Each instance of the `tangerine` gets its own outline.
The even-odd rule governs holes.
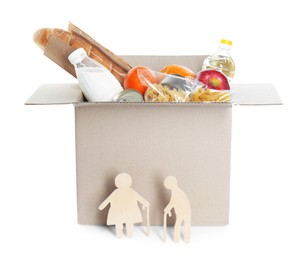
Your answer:
[[[175,64],[171,64],[167,66],[160,70],[160,72],[168,74],[177,74],[183,77],[188,77],[195,78],[196,76],[196,74],[190,69],[184,66]]]
[[[126,75],[124,82],[124,88],[127,89],[134,89],[138,91],[139,91],[143,96],[150,84],[158,83],[155,74],[152,70],[147,67],[143,66],[136,66],[129,70],[127,74]]]

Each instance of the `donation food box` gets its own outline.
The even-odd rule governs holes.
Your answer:
[[[182,190],[186,193],[191,203],[192,213],[192,225],[224,225],[229,223],[229,210],[232,110],[233,104],[246,105],[280,105],[281,101],[273,85],[269,84],[231,84],[232,98],[231,103],[205,103],[195,102],[173,103],[152,103],[148,102],[134,103],[99,102],[92,103],[84,101],[82,93],[77,84],[43,84],[25,104],[31,105],[38,104],[73,104],[75,108],[76,166],[77,182],[77,200],[78,220],[79,224],[106,224],[107,211],[102,212],[98,210],[99,203],[110,194],[115,188],[113,180],[118,173],[127,172],[133,179],[132,187],[150,202],[150,224],[155,225],[163,225],[163,210],[169,200],[169,195],[163,184],[165,177],[172,175],[176,177]],[[168,64],[181,64],[195,71],[200,71],[205,56],[121,56],[133,66],[142,65],[156,70]]]

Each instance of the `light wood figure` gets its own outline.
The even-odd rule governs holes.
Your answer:
[[[191,208],[189,200],[184,192],[178,187],[176,178],[172,176],[168,176],[164,181],[164,185],[167,189],[171,190],[171,197],[170,201],[164,210],[164,241],[166,240],[167,224],[167,215],[171,216],[171,211],[173,208],[176,216],[176,221],[174,227],[174,241],[179,243],[180,237],[182,224],[184,224],[184,240],[187,244],[190,240],[191,218]]]
[[[149,202],[139,195],[135,190],[130,187],[132,183],[132,178],[126,173],[119,173],[115,178],[115,185],[117,188],[110,194],[108,198],[103,201],[99,207],[99,210],[103,210],[110,203],[110,207],[107,218],[107,225],[115,225],[116,229],[116,234],[118,238],[121,238],[123,234],[123,225],[126,224],[126,231],[128,237],[132,237],[134,224],[142,222],[142,217],[141,212],[139,208],[138,203],[139,202],[143,205],[143,209],[147,209],[147,235],[149,236],[150,232],[149,225]]]

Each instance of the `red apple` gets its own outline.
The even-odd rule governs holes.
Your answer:
[[[226,77],[223,73],[216,70],[210,69],[206,70],[205,70],[198,72],[196,78],[201,82],[205,84],[209,89],[222,90],[230,90],[229,82],[228,81]]]

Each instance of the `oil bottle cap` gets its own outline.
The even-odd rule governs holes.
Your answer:
[[[221,44],[225,44],[231,46],[232,46],[232,41],[224,39],[221,39],[220,42]]]

